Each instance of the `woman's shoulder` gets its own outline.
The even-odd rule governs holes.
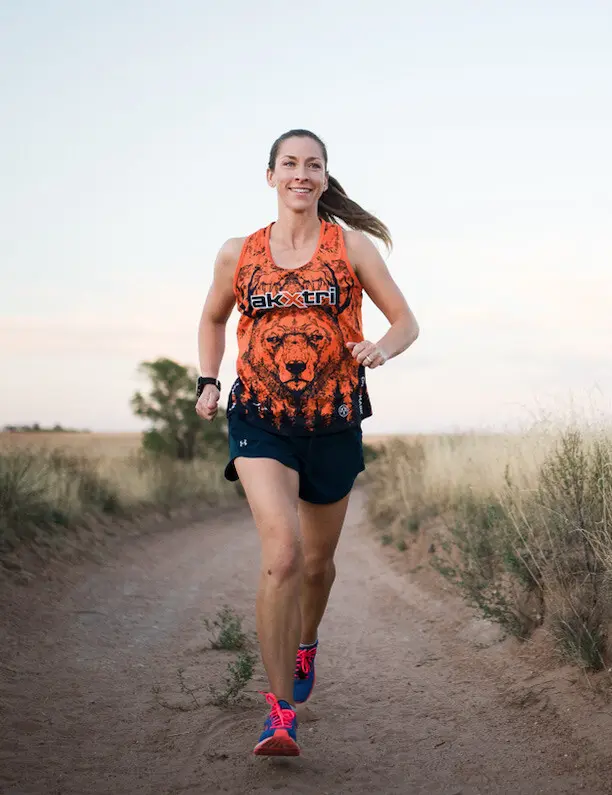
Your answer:
[[[235,270],[243,256],[245,250],[263,249],[265,242],[265,234],[268,227],[264,227],[249,235],[230,238],[225,241],[218,252],[217,260],[221,265],[229,270]]]
[[[216,268],[224,272],[233,272],[238,264],[245,241],[249,238],[243,237],[229,238],[223,243],[218,252],[215,263]]]
[[[363,232],[358,230],[348,229],[341,227],[347,249],[358,251],[362,250],[370,242],[367,237]]]
[[[253,242],[263,240],[268,227],[264,227],[248,235],[230,238],[224,242],[220,250],[225,256],[239,258],[241,252],[247,242]]]
[[[225,259],[238,259],[248,237],[247,235],[242,237],[236,237],[227,239],[220,248],[219,255]]]
[[[361,261],[368,256],[370,250],[374,245],[362,231],[349,229],[342,227],[342,232],[344,239],[346,254],[353,267],[357,270]]]

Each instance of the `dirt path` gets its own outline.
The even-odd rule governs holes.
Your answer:
[[[612,772],[604,758],[552,713],[511,705],[505,685],[495,675],[494,649],[481,648],[466,636],[466,626],[441,602],[395,571],[359,519],[363,515],[361,495],[354,495],[338,556],[338,577],[322,629],[317,688],[308,708],[302,708],[299,735],[303,756],[292,760],[261,759],[250,755],[265,713],[263,698],[255,693],[265,682],[259,667],[246,705],[228,710],[194,703],[205,702],[208,684],[220,682],[230,656],[206,649],[207,635],[201,619],[226,603],[247,617],[247,629],[251,629],[258,554],[257,539],[247,512],[126,543],[119,557],[102,567],[91,564],[78,567],[78,578],[54,604],[42,585],[18,589],[20,604],[14,604],[9,629],[4,628],[0,680],[0,792],[9,795],[200,795],[204,793],[391,793],[445,795],[568,793],[612,794]]]

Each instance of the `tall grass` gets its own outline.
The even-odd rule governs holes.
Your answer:
[[[556,642],[560,653],[588,669],[602,669],[612,658],[612,436],[606,429],[570,427],[552,429],[539,426],[527,433],[514,435],[423,437],[409,441],[393,440],[383,446],[369,473],[369,513],[375,524],[385,528],[385,538],[402,542],[425,526],[432,539],[432,563],[439,571],[458,585],[472,604],[518,637],[528,638],[538,626],[545,625]]]
[[[13,550],[24,541],[46,536],[55,536],[69,528],[83,525],[92,519],[130,517],[152,510],[169,514],[174,508],[187,505],[216,505],[230,501],[236,496],[236,489],[223,479],[223,461],[210,459],[186,463],[133,451],[124,457],[86,455],[82,451],[42,446],[11,445],[0,448],[0,553]]]

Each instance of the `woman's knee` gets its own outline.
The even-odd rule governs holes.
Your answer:
[[[297,536],[291,533],[281,534],[275,533],[273,542],[265,544],[262,550],[262,574],[276,583],[283,583],[303,573],[303,557],[301,547]]]
[[[309,584],[315,585],[334,580],[336,572],[335,564],[333,558],[308,557],[304,560],[303,569],[304,580]]]

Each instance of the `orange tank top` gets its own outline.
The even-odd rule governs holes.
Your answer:
[[[237,376],[230,393],[227,411],[228,419],[233,413],[247,421],[283,435],[305,435],[334,432],[356,426],[372,413],[367,391],[364,367],[355,363],[345,342],[362,340],[362,287],[347,257],[342,229],[336,224],[321,221],[320,235],[315,253],[309,263],[294,269],[279,268],[273,261],[269,243],[272,224],[251,235],[245,240],[234,277],[234,291],[239,312]]]

